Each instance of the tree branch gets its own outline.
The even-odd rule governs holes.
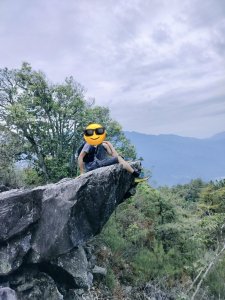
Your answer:
[[[215,255],[210,263],[206,269],[200,281],[199,282],[195,291],[191,298],[191,300],[194,300],[200,288],[203,281],[209,272],[212,267],[215,263],[219,256],[224,252],[225,248],[225,244],[224,244],[222,249]]]

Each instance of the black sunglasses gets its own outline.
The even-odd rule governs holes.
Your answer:
[[[94,132],[98,135],[101,135],[105,133],[105,128],[98,128],[94,129],[88,129],[84,130],[84,135],[87,136],[91,136],[95,133]]]

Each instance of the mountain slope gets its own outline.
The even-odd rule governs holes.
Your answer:
[[[175,135],[150,135],[133,132],[125,132],[126,136],[135,145],[139,157],[144,157],[143,165],[146,169],[150,169],[152,173],[151,183],[155,185],[170,185],[186,183],[195,178],[201,178],[206,181],[219,179],[225,177],[225,133],[221,133],[206,139],[200,139],[187,137],[183,137]]]

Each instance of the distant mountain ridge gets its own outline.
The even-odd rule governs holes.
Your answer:
[[[151,170],[152,174],[151,183],[156,186],[163,185],[171,185],[187,183],[192,179],[199,178],[206,181],[225,178],[225,132],[219,133],[209,138],[202,139],[189,137],[184,137],[171,134],[149,135],[136,132],[125,132],[126,137],[135,145],[138,155],[144,159],[143,164],[144,168]]]

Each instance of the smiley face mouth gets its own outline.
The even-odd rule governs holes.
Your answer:
[[[99,139],[99,137],[95,138],[91,138],[89,139],[95,140]]]

